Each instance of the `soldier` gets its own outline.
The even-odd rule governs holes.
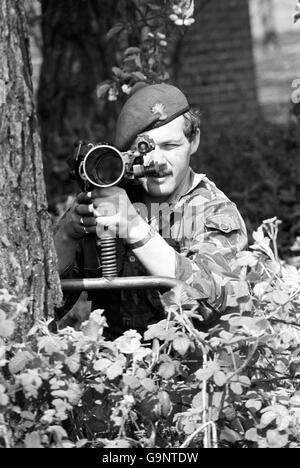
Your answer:
[[[191,109],[185,96],[178,88],[165,84],[140,86],[132,93],[122,109],[117,122],[115,145],[122,152],[134,147],[136,136],[145,134],[155,141],[155,149],[146,156],[145,165],[153,162],[164,163],[168,171],[161,177],[142,178],[139,186],[96,188],[90,193],[79,193],[73,205],[60,221],[55,237],[61,278],[101,277],[101,265],[97,252],[96,231],[105,225],[113,232],[118,224],[118,231],[126,234],[117,238],[118,276],[155,275],[177,278],[196,289],[201,297],[205,297],[217,316],[225,311],[227,300],[231,290],[229,278],[236,254],[247,246],[247,235],[244,222],[235,205],[203,174],[196,174],[190,167],[190,158],[196,151],[200,142],[199,113]],[[137,329],[140,333],[146,330],[147,326],[164,318],[164,312],[160,293],[155,290],[124,290],[113,294],[101,291],[90,294],[92,309],[100,308],[105,310],[110,338],[115,338],[128,329]],[[79,294],[66,294],[64,306],[57,312],[59,317],[76,302]],[[137,210],[136,201],[143,205],[146,210]],[[116,215],[107,217],[108,206]]]

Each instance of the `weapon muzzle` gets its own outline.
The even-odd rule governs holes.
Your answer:
[[[86,155],[83,161],[83,165],[82,167],[85,178],[93,185],[97,187],[104,188],[110,187],[118,184],[124,176],[125,168],[125,164],[123,160],[122,155],[117,149],[109,145],[99,145],[92,148]]]

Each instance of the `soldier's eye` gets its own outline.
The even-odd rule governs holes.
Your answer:
[[[169,149],[175,148],[179,146],[178,144],[174,143],[169,143],[161,145],[162,148]]]

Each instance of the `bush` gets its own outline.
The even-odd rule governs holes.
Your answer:
[[[274,124],[261,119],[255,121],[228,126],[220,131],[204,127],[202,131],[202,140],[200,150],[193,160],[193,167],[199,172],[205,172],[237,205],[245,220],[250,233],[258,227],[262,219],[272,218],[274,214],[283,221],[279,241],[279,249],[282,255],[288,254],[288,248],[294,241],[296,236],[300,234],[300,136],[299,127],[294,123],[284,125]]]
[[[300,340],[300,271],[295,267],[278,260],[276,247],[277,223],[276,219],[266,222],[253,234],[254,242],[251,252],[241,252],[236,261],[244,269],[237,279],[228,304],[228,312],[216,326],[205,332],[198,327],[200,318],[195,312],[197,306],[178,288],[165,294],[166,319],[149,327],[143,339],[135,330],[129,330],[112,343],[102,338],[105,321],[101,311],[94,311],[78,332],[68,327],[55,334],[49,332],[46,322],[38,322],[29,333],[27,341],[21,344],[13,341],[14,325],[13,318],[21,306],[3,289],[0,296],[0,445],[8,447],[148,447],[300,447],[300,395],[298,390],[300,370],[299,350]],[[250,298],[245,282],[251,282],[253,286]]]

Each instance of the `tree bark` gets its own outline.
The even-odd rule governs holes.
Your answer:
[[[31,65],[29,56],[27,22],[22,1],[16,0],[1,0],[0,10],[0,155],[0,288],[5,288],[20,301],[28,297],[27,311],[18,313],[16,320],[18,337],[23,338],[36,319],[43,317],[47,318],[51,316],[54,308],[61,300],[61,293],[59,279],[56,267],[56,256],[53,243],[51,222],[47,209],[40,144],[37,122],[33,101],[33,91],[31,77]]]

